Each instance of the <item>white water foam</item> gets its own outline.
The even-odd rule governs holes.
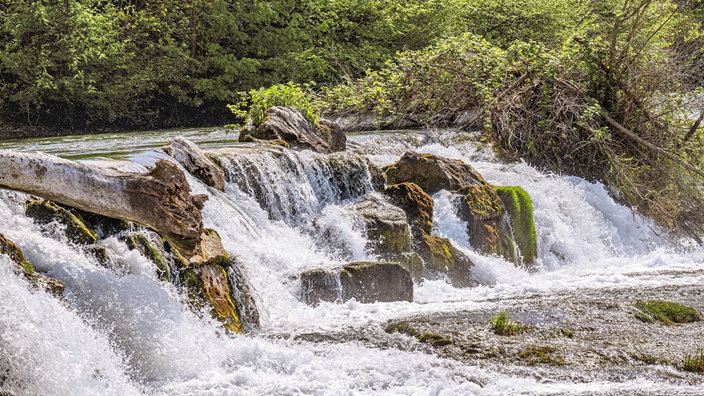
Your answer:
[[[367,258],[364,235],[347,215],[338,197],[320,201],[308,213],[312,216],[303,223],[272,218],[257,201],[230,183],[224,193],[212,191],[191,179],[195,192],[211,194],[204,211],[205,224],[218,230],[229,252],[241,257],[244,269],[254,285],[263,315],[263,327],[257,335],[228,337],[223,334],[216,323],[192,313],[174,288],[159,281],[150,262],[114,238],[102,242],[119,261],[119,271],[109,271],[66,241],[60,233],[44,234],[23,213],[24,194],[0,192],[0,232],[17,242],[39,270],[66,281],[68,307],[42,292],[30,292],[24,281],[10,273],[9,260],[0,257],[0,333],[0,368],[10,373],[2,388],[18,394],[414,394],[424,395],[487,394],[580,394],[633,391],[696,394],[697,388],[656,383],[641,379],[627,382],[551,383],[524,376],[508,376],[491,367],[480,369],[469,364],[441,359],[413,349],[416,341],[399,335],[409,350],[381,349],[354,343],[311,343],[295,340],[293,336],[309,332],[332,333],[380,326],[387,321],[417,314],[497,308],[497,298],[549,293],[570,290],[696,284],[704,282],[702,274],[684,277],[669,272],[699,270],[704,259],[704,250],[680,251],[669,249],[652,224],[612,201],[603,186],[575,178],[543,174],[524,164],[496,164],[467,146],[445,147],[434,143],[416,149],[470,161],[491,183],[522,186],[533,198],[539,242],[539,272],[530,274],[500,259],[475,253],[467,242],[465,226],[455,215],[446,192],[435,194],[435,232],[449,238],[475,262],[478,274],[487,285],[469,289],[457,289],[442,281],[427,281],[415,288],[415,302],[363,304],[353,301],[309,307],[298,299],[300,285],[294,276],[305,269],[336,266],[344,255],[321,244],[313,226],[337,231],[337,237],[354,258]],[[406,140],[401,146],[376,151],[377,160],[393,161],[412,145]],[[314,188],[310,200],[319,198]]]

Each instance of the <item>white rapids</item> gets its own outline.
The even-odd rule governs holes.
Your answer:
[[[191,312],[177,288],[160,280],[152,263],[114,237],[101,241],[120,270],[108,270],[66,240],[58,230],[42,232],[23,212],[26,195],[0,189],[0,233],[16,243],[38,270],[67,283],[64,302],[34,289],[12,272],[10,259],[0,255],[0,394],[23,395],[370,395],[625,394],[697,394],[699,387],[657,383],[646,378],[609,382],[542,381],[540,376],[519,376],[489,367],[440,358],[414,347],[414,339],[397,334],[397,342],[405,346],[382,348],[356,341],[303,341],[297,335],[353,332],[382,327],[387,321],[413,315],[475,310],[496,305],[500,299],[568,291],[704,284],[704,249],[672,241],[652,223],[613,201],[604,186],[574,177],[543,173],[524,163],[506,164],[496,160],[489,149],[476,143],[459,143],[447,137],[448,131],[351,135],[347,153],[336,154],[335,161],[358,171],[348,180],[335,175],[318,153],[281,151],[254,154],[246,157],[225,154],[231,176],[225,192],[214,191],[189,178],[195,192],[210,194],[204,209],[204,224],[219,231],[227,250],[241,259],[261,310],[261,329],[250,335],[229,336],[216,323]],[[465,224],[456,216],[447,191],[435,194],[434,233],[447,237],[476,263],[475,274],[485,286],[460,290],[439,279],[416,285],[414,302],[362,304],[352,300],[341,304],[325,303],[313,308],[301,302],[297,274],[306,269],[335,266],[345,261],[375,259],[366,249],[365,228],[347,213],[345,206],[373,189],[360,154],[380,166],[393,162],[409,149],[463,160],[473,165],[492,184],[522,186],[533,199],[538,237],[538,271],[528,273],[499,258],[477,254],[467,242]],[[143,170],[162,155],[145,146],[139,135],[127,135],[118,143],[121,162],[99,158],[88,159],[96,164]],[[101,156],[111,149],[96,136],[58,142],[19,142],[7,148],[53,151],[61,156],[63,145],[71,157],[90,152],[94,144]],[[188,137],[212,149],[227,146],[222,132],[188,132]],[[256,169],[269,187],[264,191],[248,190],[243,168]],[[335,234],[335,247],[319,243],[322,232]],[[149,135],[154,147],[165,142]]]

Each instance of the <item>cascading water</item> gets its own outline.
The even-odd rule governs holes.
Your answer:
[[[525,164],[500,164],[485,146],[455,140],[451,133],[426,132],[351,136],[348,152],[328,156],[280,149],[217,149],[215,156],[228,175],[225,192],[215,191],[188,177],[195,192],[210,195],[203,211],[205,227],[217,229],[228,252],[236,256],[254,289],[261,316],[261,329],[250,335],[229,336],[205,313],[192,313],[179,289],[159,279],[154,264],[114,236],[100,241],[113,261],[112,270],[101,266],[94,257],[68,242],[55,224],[41,229],[24,215],[25,194],[0,190],[0,233],[17,243],[37,270],[66,282],[65,301],[33,289],[12,271],[9,259],[0,255],[0,392],[12,394],[420,394],[610,394],[635,393],[698,394],[701,383],[663,383],[647,378],[616,377],[612,380],[572,381],[567,377],[541,379],[541,369],[521,370],[437,357],[411,337],[383,332],[387,321],[420,315],[499,309],[504,299],[541,298],[558,293],[626,288],[684,287],[704,284],[704,249],[677,249],[655,225],[614,202],[603,186],[572,177],[542,173]],[[458,217],[449,192],[435,193],[434,233],[448,238],[474,261],[474,273],[484,286],[460,290],[439,279],[415,285],[415,302],[361,304],[353,300],[340,304],[324,303],[312,308],[301,301],[299,273],[312,268],[331,268],[349,260],[375,259],[367,249],[366,229],[346,208],[374,189],[366,158],[381,166],[393,162],[409,149],[463,160],[472,164],[490,183],[521,186],[532,196],[538,237],[538,270],[530,273],[499,258],[475,253],[467,241],[466,224]],[[142,169],[164,155],[144,151],[143,140],[133,135],[135,153],[122,168]],[[204,135],[210,148],[219,148],[221,135],[191,133],[192,140]],[[72,153],[91,150],[90,139],[68,144]],[[93,159],[94,165],[116,163]],[[62,146],[51,143],[59,154]]]

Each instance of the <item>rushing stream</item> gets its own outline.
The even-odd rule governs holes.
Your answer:
[[[78,137],[3,143],[0,148],[39,150],[104,166],[143,172],[165,154],[155,150],[180,133],[216,155],[225,169],[227,181],[225,192],[216,191],[189,177],[194,192],[210,195],[203,212],[205,225],[218,231],[228,252],[238,257],[255,291],[262,327],[250,335],[225,335],[219,323],[192,312],[175,286],[160,280],[153,263],[114,237],[103,240],[114,266],[109,270],[66,240],[63,234],[42,229],[23,213],[27,195],[0,189],[0,233],[16,243],[39,271],[66,282],[65,302],[31,288],[11,271],[10,259],[0,255],[0,394],[35,395],[117,395],[386,394],[401,395],[540,394],[703,394],[704,379],[693,377],[665,382],[642,375],[582,376],[549,376],[539,368],[496,365],[443,357],[430,352],[411,337],[383,332],[388,321],[423,315],[501,311],[505,301],[525,299],[549,300],[554,295],[596,295],[615,290],[673,289],[704,286],[704,249],[679,241],[675,243],[652,223],[613,201],[604,187],[578,178],[541,172],[524,163],[502,164],[487,146],[447,130],[350,135],[346,152],[327,155],[277,148],[259,149],[230,141],[236,137],[222,131],[183,131],[170,133]],[[408,150],[460,159],[473,165],[491,184],[521,186],[532,196],[538,239],[537,270],[529,272],[499,258],[479,254],[467,243],[466,224],[456,215],[449,192],[435,193],[434,233],[448,238],[475,262],[474,275],[485,285],[461,290],[439,279],[416,284],[414,302],[362,304],[352,300],[340,304],[324,303],[312,308],[301,301],[299,274],[309,268],[331,268],[348,261],[376,259],[366,249],[365,230],[344,207],[374,190],[366,160],[380,166],[392,163]],[[685,301],[701,310],[704,304],[701,294]],[[703,336],[692,345],[704,346]]]

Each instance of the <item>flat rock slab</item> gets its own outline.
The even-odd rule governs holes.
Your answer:
[[[304,272],[301,276],[304,301],[312,306],[324,301],[329,302],[342,302],[353,298],[362,303],[405,301],[413,301],[413,282],[410,273],[398,263],[378,262],[355,262],[330,270],[317,269]]]

